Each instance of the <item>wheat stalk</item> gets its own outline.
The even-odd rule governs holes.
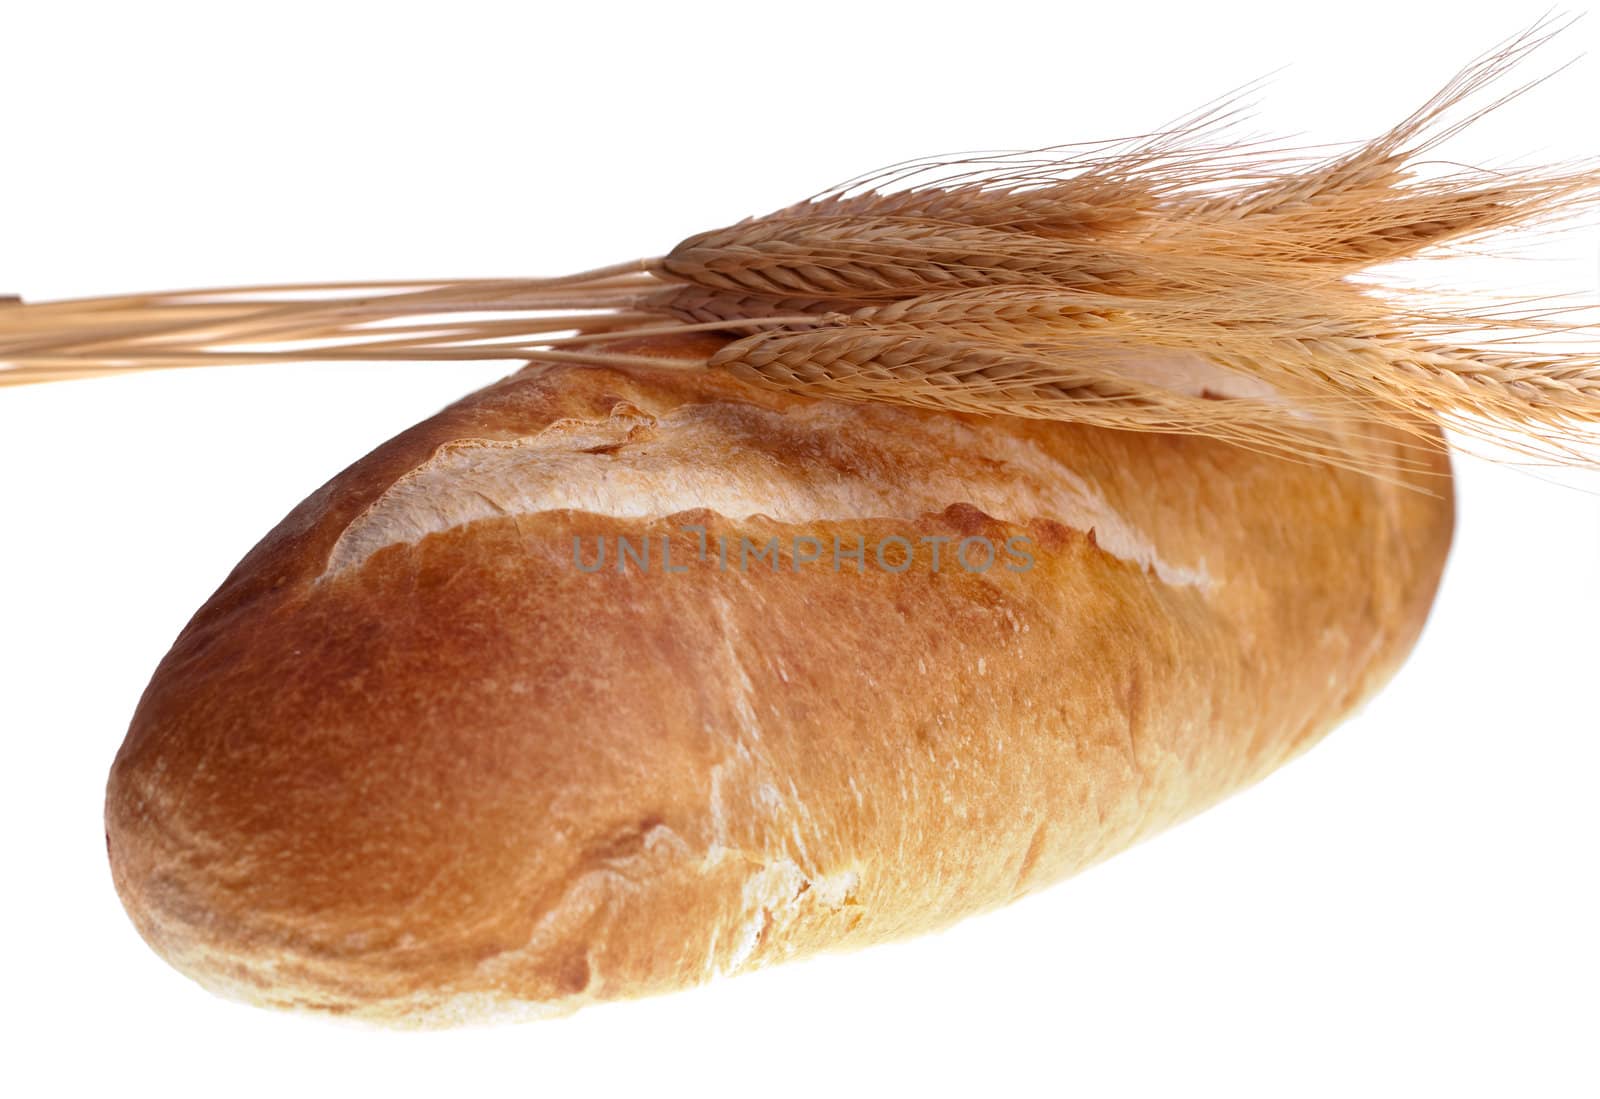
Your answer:
[[[1473,121],[1539,83],[1522,84],[1475,108],[1468,105],[1563,29],[1547,18],[1470,64],[1419,110],[1376,139],[1335,155],[1232,139],[1239,100],[1230,96],[1151,134],[1131,140],[900,164],[771,213],[690,237],[665,255],[561,278],[251,287],[28,304],[0,301],[0,385],[160,367],[292,360],[503,359],[660,366],[608,346],[615,338],[689,331],[717,332],[724,343],[696,367],[727,371],[756,383],[836,400],[893,402],[947,411],[1070,420],[1115,429],[1197,434],[1264,451],[1380,472],[1421,462],[1417,455],[1377,458],[1358,447],[1351,425],[1388,424],[1431,446],[1436,420],[1561,461],[1582,461],[1572,447],[1600,422],[1600,355],[1529,342],[1582,329],[1585,315],[1549,303],[1503,308],[1387,289],[1371,280],[1369,268],[1592,210],[1600,197],[1600,165],[1424,173],[1421,158]]]

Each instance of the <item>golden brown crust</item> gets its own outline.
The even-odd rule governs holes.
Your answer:
[[[1421,629],[1448,549],[1453,516],[1447,460],[1440,454],[1426,492],[1190,438],[816,402],[670,366],[658,372],[534,367],[471,396],[386,444],[317,491],[257,546],[185,629],[147,688],[109,779],[106,828],[116,886],[142,934],[179,969],[229,996],[412,1025],[563,1011],[594,1000],[660,992],[817,949],[854,947],[935,927],[1064,877],[1254,781],[1311,743],[1391,675]],[[1026,538],[1032,569],[930,567],[933,538]],[[865,568],[792,561],[796,535],[866,545]],[[780,567],[719,567],[717,538],[781,541]],[[652,567],[587,571],[599,544],[652,537]],[[896,536],[918,549],[902,573],[877,568],[872,546]],[[694,353],[693,342],[636,348],[667,356]],[[739,510],[766,492],[767,516]]]

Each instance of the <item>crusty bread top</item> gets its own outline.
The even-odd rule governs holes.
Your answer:
[[[316,491],[242,561],[179,638],[147,689],[110,779],[106,823],[116,884],[141,931],[173,963],[217,990],[254,1000],[413,1024],[568,1009],[591,1000],[661,991],[814,949],[858,945],[938,926],[1064,876],[1228,794],[1304,748],[1392,672],[1421,628],[1450,539],[1448,460],[1439,455],[1424,491],[1197,439],[814,401],[671,365],[706,348],[683,339],[630,347],[669,360],[661,371],[534,367],[470,396],[392,440]],[[899,537],[920,548],[906,571],[801,566],[785,547],[772,567],[720,569],[696,539],[791,543],[795,535],[866,543]],[[1034,567],[931,570],[921,538],[1027,538]],[[683,571],[576,568],[572,545],[667,538]],[[1377,431],[1363,445],[1399,445]]]

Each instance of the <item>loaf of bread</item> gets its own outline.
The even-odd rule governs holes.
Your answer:
[[[387,443],[316,491],[255,547],[187,626],[151,680],[110,776],[105,827],[117,890],[144,938],[176,967],[216,992],[254,1002],[415,1026],[562,1012],[596,1001],[663,992],[815,951],[852,948],[933,929],[1059,880],[1241,789],[1308,747],[1391,676],[1420,632],[1448,550],[1454,513],[1446,454],[1429,451],[1429,470],[1383,478],[1260,454],[1200,438],[812,399],[673,364],[705,358],[709,340],[687,335],[630,345],[662,367],[533,366],[470,396]],[[1380,451],[1405,445],[1390,429],[1366,428],[1350,444]]]

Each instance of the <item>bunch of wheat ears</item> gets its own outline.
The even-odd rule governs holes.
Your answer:
[[[1374,461],[1349,446],[1352,421],[1389,423],[1429,446],[1433,421],[1555,461],[1583,461],[1584,432],[1600,422],[1600,354],[1545,344],[1584,329],[1581,308],[1457,301],[1378,284],[1368,269],[1593,209],[1600,196],[1600,162],[1500,171],[1456,167],[1424,174],[1422,157],[1461,129],[1531,87],[1535,79],[1471,110],[1465,105],[1559,31],[1546,19],[1473,62],[1413,115],[1371,142],[1331,154],[1230,139],[1239,100],[1232,96],[1153,134],[1117,142],[901,165],[775,212],[686,239],[667,254],[562,278],[245,287],[0,306],[0,385],[163,367],[287,360],[548,360],[661,368],[662,361],[619,350],[618,338],[699,331],[723,336],[715,352],[686,368],[720,370],[785,390],[843,400],[891,401],[947,411],[1070,420],[1118,429],[1199,434],[1302,459],[1361,467]]]

